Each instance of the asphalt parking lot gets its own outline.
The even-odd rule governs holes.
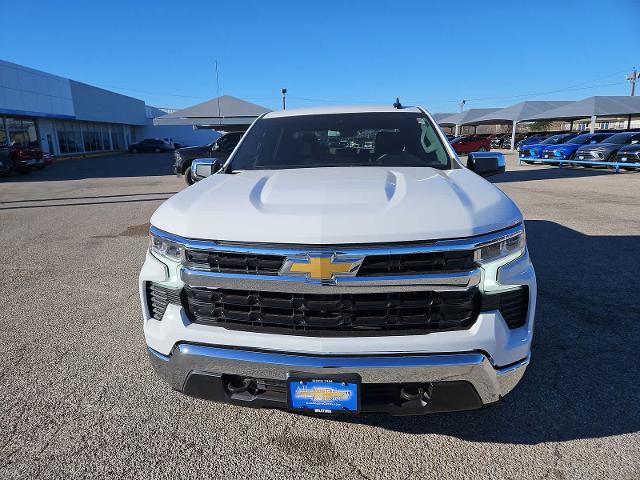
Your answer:
[[[144,257],[149,217],[160,202],[184,187],[183,180],[170,175],[171,156],[167,154],[123,155],[62,162],[28,176],[0,179],[0,298],[0,478],[112,477],[117,478],[497,478],[526,479],[640,478],[640,381],[638,357],[640,346],[640,299],[638,295],[640,263],[640,173],[615,174],[599,170],[516,165],[510,157],[508,171],[493,181],[516,201],[525,214],[529,246],[538,276],[539,296],[532,362],[520,386],[498,407],[472,412],[415,417],[372,415],[334,419],[304,417],[279,411],[245,409],[197,400],[176,393],[157,378],[147,360],[139,308],[137,276]]]

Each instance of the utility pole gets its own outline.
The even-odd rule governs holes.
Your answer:
[[[635,86],[636,80],[640,79],[640,71],[639,73],[635,67],[633,71],[633,72],[627,75],[626,80],[631,82],[631,96],[635,96]]]
[[[460,134],[460,125],[456,123],[455,128],[454,135],[457,136]],[[460,108],[460,113],[462,113],[464,108],[465,103],[466,105],[466,100],[463,99],[459,104]]]
[[[283,110],[286,110],[286,96],[287,90],[286,88],[282,88],[281,90],[282,98],[282,106]]]

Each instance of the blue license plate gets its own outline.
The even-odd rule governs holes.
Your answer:
[[[301,410],[319,413],[359,412],[359,380],[355,378],[344,379],[330,378],[305,378],[289,377],[288,382],[288,400],[289,408],[293,410]]]

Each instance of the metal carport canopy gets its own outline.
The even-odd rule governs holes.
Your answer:
[[[440,120],[444,119],[451,116],[455,115],[455,113],[453,112],[442,113],[438,112],[440,113],[432,113],[431,116],[435,122],[439,125],[444,126],[451,126],[449,125],[445,125],[440,122]]]
[[[437,123],[442,126],[463,125],[469,123],[478,118],[496,111],[499,108],[480,108],[476,109],[471,109],[440,119]]]
[[[152,119],[155,125],[191,125],[195,128],[230,129],[230,127],[248,127],[258,116],[271,111],[270,109],[251,103],[229,95],[224,95],[184,109]]]
[[[487,114],[464,122],[463,125],[510,124],[514,122],[518,123],[530,117],[547,111],[573,103],[569,101],[524,101],[511,106],[496,110]]]
[[[596,117],[608,117],[626,115],[640,115],[640,97],[624,96],[593,96],[556,108],[534,115],[529,116],[522,120],[547,120],[556,119],[573,120],[581,118]]]
[[[597,117],[612,117],[624,115],[629,117],[629,124],[632,115],[640,115],[640,97],[624,96],[593,96],[564,106],[549,110],[540,114],[529,117],[527,120],[552,120],[554,119],[573,120],[581,118],[590,118],[590,133],[594,132]]]

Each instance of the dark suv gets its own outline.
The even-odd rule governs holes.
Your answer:
[[[174,149],[172,145],[164,140],[160,139],[153,139],[149,138],[136,143],[131,144],[128,149],[130,153],[147,152],[155,152],[157,153],[165,151],[170,151]]]
[[[199,158],[215,157],[223,164],[230,155],[243,136],[244,132],[232,132],[223,135],[211,144],[193,147],[186,147],[178,149],[174,152],[175,161],[174,166],[174,170],[177,175],[184,175],[186,183],[190,185],[193,183],[190,173],[191,164],[194,159]]]

